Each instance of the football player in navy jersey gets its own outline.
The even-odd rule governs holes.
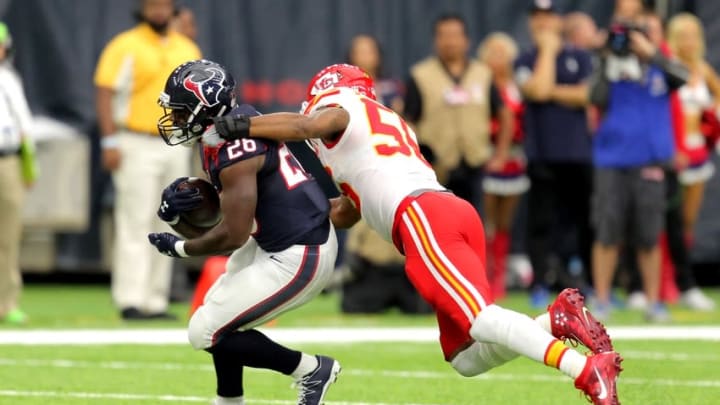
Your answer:
[[[191,145],[199,140],[202,145],[204,170],[220,194],[222,221],[201,236],[186,241],[170,233],[152,233],[148,239],[161,253],[176,257],[208,255],[232,251],[226,271],[207,292],[204,303],[193,315],[189,323],[189,341],[195,349],[203,349],[212,354],[217,377],[216,405],[244,404],[242,377],[244,367],[271,369],[293,377],[299,390],[298,404],[319,404],[340,370],[340,363],[327,356],[313,356],[281,346],[253,328],[309,301],[322,291],[333,271],[337,250],[335,234],[329,219],[330,203],[314,179],[306,173],[283,143],[261,139],[222,140],[212,129],[212,118],[227,115],[260,115],[249,105],[235,106],[235,80],[222,66],[208,60],[197,60],[178,66],[169,77],[159,102],[167,111],[158,124],[161,136],[170,145]],[[158,215],[169,224],[177,223],[181,212],[195,208],[202,198],[195,190],[175,191],[176,186],[184,179],[179,179],[164,190]]]

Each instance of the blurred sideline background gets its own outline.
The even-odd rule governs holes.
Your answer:
[[[92,76],[101,50],[111,37],[133,25],[132,13],[139,3],[133,0],[0,0],[0,18],[7,22],[15,40],[16,56],[15,64],[22,77],[35,119],[34,134],[37,140],[42,175],[27,202],[21,266],[25,273],[51,272],[104,274],[109,270],[111,228],[112,188],[109,176],[99,167],[99,151]],[[198,26],[198,43],[206,57],[224,63],[239,81],[242,101],[254,104],[262,111],[297,110],[303,96],[307,80],[320,67],[345,60],[349,39],[360,32],[376,35],[384,47],[385,73],[390,77],[406,78],[409,66],[432,52],[432,20],[444,11],[459,12],[466,18],[473,49],[488,32],[499,30],[508,31],[525,49],[529,44],[525,11],[527,0],[480,1],[384,0],[306,0],[236,1],[205,0],[180,2],[195,12]],[[720,264],[720,213],[712,208],[720,204],[720,177],[715,175],[708,184],[692,254],[698,280],[704,285],[720,283],[718,272],[704,271]],[[705,25],[709,61],[720,69],[720,18],[720,1],[661,0],[656,2],[657,9],[663,16],[686,10],[697,14]],[[607,26],[615,2],[603,0],[567,1],[556,1],[560,9],[584,11],[592,15],[600,27]],[[302,148],[294,148],[319,178],[323,176]]]

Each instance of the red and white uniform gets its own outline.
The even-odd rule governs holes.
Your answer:
[[[519,195],[524,193],[530,188],[530,181],[526,174],[526,160],[522,144],[524,138],[523,121],[524,104],[518,86],[511,84],[503,88],[498,87],[499,94],[505,105],[513,113],[514,127],[512,143],[509,156],[502,170],[495,172],[487,171],[483,180],[483,190],[490,194],[505,196]],[[491,140],[495,146],[500,127],[499,120],[496,116],[491,122]]]
[[[709,152],[707,148],[707,142],[705,136],[699,132],[686,132],[682,138],[677,140],[679,150],[683,152],[689,159],[689,166],[679,173],[679,179],[681,183],[686,185],[705,182],[714,174],[714,166],[710,160]],[[713,99],[705,80],[693,85],[686,84],[679,89],[677,93],[682,107],[682,111],[684,115],[692,115],[697,116],[699,121],[703,111],[713,107]]]
[[[420,154],[415,134],[397,114],[383,105],[348,88],[333,88],[317,95],[304,110],[305,115],[323,107],[341,107],[349,113],[350,121],[344,133],[332,145],[316,138],[308,142],[344,194],[353,201],[368,224],[387,240],[392,241],[406,255],[406,271],[409,278],[419,292],[434,308],[437,314],[440,331],[440,340],[446,359],[470,339],[469,331],[472,323],[479,312],[492,302],[485,271],[485,237],[481,220],[472,205],[448,192],[438,182],[434,172]]]

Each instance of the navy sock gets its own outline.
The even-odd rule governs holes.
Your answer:
[[[301,352],[289,349],[276,343],[260,332],[253,330],[234,332],[226,335],[214,346],[208,350],[212,355],[216,370],[217,384],[217,395],[224,397],[235,397],[243,395],[242,378],[242,370],[243,366],[258,368],[270,369],[287,375],[291,374],[299,365],[301,357]]]

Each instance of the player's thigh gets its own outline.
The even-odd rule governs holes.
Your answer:
[[[244,245],[234,251],[230,256],[226,265],[226,271],[235,272],[242,270],[252,264],[257,254],[262,251],[258,249],[258,245],[254,238],[250,237]]]
[[[226,285],[226,283],[221,281],[228,273],[234,273],[244,269],[252,264],[258,249],[258,245],[254,238],[250,237],[244,245],[233,252],[228,259],[225,265],[225,271],[212,285],[208,290],[205,295],[203,302],[204,305],[209,297],[213,296],[214,292],[221,286]]]
[[[414,245],[427,269],[435,269],[453,286],[474,297],[480,306],[489,305],[491,300],[485,267],[486,253],[485,255],[486,244],[484,228],[479,216],[471,204],[448,193],[434,193],[411,204],[408,211],[410,219],[407,224],[413,228],[413,232],[420,237]]]
[[[313,266],[309,261],[311,258],[310,254],[306,256],[305,262],[293,265],[298,269],[305,268],[314,268],[314,272],[303,272],[299,273],[290,266],[288,270],[294,272],[294,278],[306,286],[298,290],[292,298],[287,300],[276,308],[276,310],[261,318],[252,325],[247,328],[256,326],[276,317],[280,314],[303,305],[321,293],[331,279],[335,266],[337,254],[337,240],[334,230],[331,229],[327,242],[323,245],[307,247],[311,250],[317,249],[318,256],[317,263]],[[279,254],[275,253],[272,254],[275,258],[284,261],[284,254],[290,254],[287,250]]]
[[[189,334],[191,344],[197,349],[211,347],[224,335],[233,331],[250,329],[308,301],[319,293],[326,284],[332,272],[337,248],[326,244],[319,246],[294,246],[282,252],[270,253],[258,249],[253,262],[249,266],[239,269],[232,268],[229,263],[228,269],[224,275],[220,277],[207,293],[204,304],[197,310],[190,321]]]
[[[483,268],[484,264],[476,253],[463,241],[448,242],[442,244],[442,249],[433,249],[415,241],[417,245],[409,246],[405,242],[406,258],[406,272],[409,279],[421,295],[432,307],[438,315],[442,315],[456,329],[468,332],[472,323],[479,312],[486,306],[492,303],[489,287],[483,272],[477,270]]]

